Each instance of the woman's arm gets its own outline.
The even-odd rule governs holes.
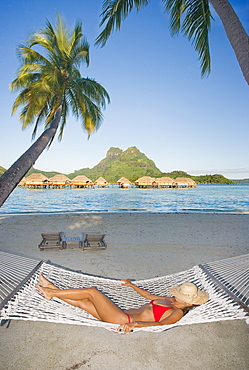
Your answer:
[[[138,287],[129,280],[122,280],[122,285],[131,287],[139,294],[143,297],[149,300],[164,298],[167,298],[165,297],[164,297],[152,294],[146,290]]]

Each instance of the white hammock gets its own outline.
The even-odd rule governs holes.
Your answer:
[[[0,308],[0,320],[17,319],[83,325],[102,327],[113,331],[117,330],[118,325],[99,321],[89,314],[79,308],[74,307],[58,299],[46,300],[35,287],[38,282],[38,278],[41,271],[48,279],[60,288],[79,288],[95,286],[107,296],[122,309],[135,308],[149,301],[138,295],[132,288],[122,286],[120,280],[96,277],[56,267],[47,263],[36,261],[28,258],[12,255],[8,253],[0,252],[0,294],[2,301]],[[198,265],[188,270],[167,276],[144,280],[140,280],[133,282],[138,286],[158,295],[169,295],[169,288],[187,281],[192,282],[209,293],[210,299],[207,303],[193,309],[174,325],[164,325],[152,327],[136,328],[135,331],[140,330],[158,332],[180,325],[238,319],[248,319],[249,289],[248,285],[249,277],[249,254],[202,265]],[[18,272],[17,259],[22,266],[21,272],[26,269],[29,273],[23,284],[17,281]],[[17,285],[19,289],[12,290],[13,283]]]

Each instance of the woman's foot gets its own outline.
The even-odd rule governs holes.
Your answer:
[[[43,273],[40,273],[39,278],[39,282],[41,287],[45,287],[53,289],[54,289],[58,288],[48,280],[41,274]]]
[[[44,287],[40,285],[37,284],[36,287],[43,295],[45,299],[50,300],[51,300],[52,297],[51,290],[50,288]]]

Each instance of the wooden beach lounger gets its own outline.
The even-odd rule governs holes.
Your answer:
[[[83,238],[83,243],[82,248],[83,250],[88,249],[92,249],[96,248],[105,249],[107,248],[107,245],[104,239],[104,238],[106,234],[100,234],[84,233],[82,234]]]
[[[58,232],[56,233],[41,233],[42,239],[41,243],[38,246],[41,251],[42,251],[45,249],[50,249],[54,248],[63,249],[62,240],[64,236],[65,233],[63,232]]]

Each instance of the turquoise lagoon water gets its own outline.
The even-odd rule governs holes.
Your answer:
[[[200,185],[193,189],[141,189],[135,188],[121,189],[117,187],[104,189],[41,189],[37,190],[33,189],[17,188],[10,196],[5,203],[0,209],[0,214],[44,213],[89,212],[184,212],[249,212],[249,185]]]

